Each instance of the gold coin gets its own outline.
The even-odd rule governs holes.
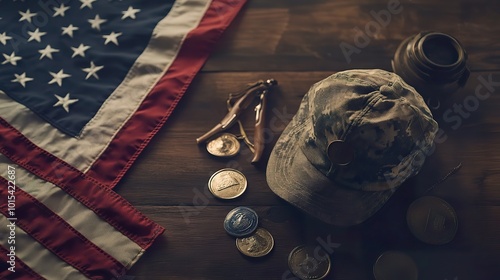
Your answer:
[[[240,147],[240,143],[237,138],[232,134],[228,133],[224,133],[216,138],[208,142],[206,147],[208,152],[214,156],[223,157],[230,157],[235,155],[239,153]]]
[[[231,168],[226,168],[218,171],[213,174],[210,178],[208,183],[208,187],[211,193],[215,196],[222,199],[231,199],[236,198],[242,195],[246,189],[247,185],[247,181],[245,176],[239,171]]]
[[[241,238],[236,238],[236,246],[240,252],[247,256],[252,257],[262,257],[268,254],[273,249],[274,245],[274,240],[271,234],[266,230],[262,228],[258,228],[253,234],[247,237]]]

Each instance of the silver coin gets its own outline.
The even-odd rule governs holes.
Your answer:
[[[236,239],[236,246],[240,252],[247,256],[252,257],[262,257],[270,253],[274,246],[274,241],[273,237],[270,232],[262,228],[258,228],[253,234],[247,237],[239,238]]]
[[[314,247],[301,245],[293,249],[289,255],[288,262],[289,267],[292,273],[299,278],[305,280],[315,279],[316,280],[322,279],[326,277],[330,271],[331,267],[331,261],[329,255],[323,250],[319,247]]]
[[[403,279],[408,280],[418,280],[418,269],[415,263],[411,257],[406,254],[402,252],[396,251],[388,251],[380,255],[373,267],[374,276],[376,280],[399,280]]]
[[[206,147],[208,152],[214,156],[223,157],[230,157],[235,155],[239,153],[240,147],[240,143],[237,138],[232,134],[228,133],[224,133],[216,138],[208,142]]]
[[[229,168],[225,168],[218,171],[213,174],[210,178],[208,183],[208,187],[211,193],[215,196],[222,199],[233,199],[238,197],[242,195],[245,191],[247,187],[247,181],[245,176],[238,170]]]
[[[247,207],[236,207],[228,213],[224,221],[224,228],[228,234],[237,237],[243,237],[248,236],[254,232],[257,228],[258,224],[258,217],[257,213],[253,210]]]

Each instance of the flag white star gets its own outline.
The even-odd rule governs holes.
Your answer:
[[[121,32],[119,33],[112,32],[108,35],[103,35],[102,37],[106,39],[104,43],[104,45],[106,45],[111,42],[112,42],[116,45],[119,45],[117,37],[121,36],[122,34]]]
[[[2,62],[2,65],[5,64],[9,63],[15,66],[17,66],[17,61],[21,60],[22,58],[18,56],[17,57],[13,51],[11,55],[3,54],[5,61]]]
[[[73,52],[72,58],[73,58],[78,55],[82,57],[85,57],[85,51],[87,51],[90,47],[91,46],[86,46],[82,44],[81,44],[77,47],[79,48],[71,47],[71,49],[72,49],[74,53]]]
[[[15,79],[10,81],[12,82],[16,82],[20,83],[23,87],[26,87],[26,82],[32,81],[33,79],[34,78],[27,77],[25,72],[21,74],[13,74],[15,75]]]
[[[57,73],[49,72],[50,74],[54,78],[47,84],[51,84],[56,83],[60,86],[62,86],[62,79],[67,78],[72,76],[68,74],[66,74],[62,71],[64,70],[61,70]]]
[[[41,42],[41,37],[47,34],[46,32],[40,32],[38,27],[34,32],[30,31],[28,31],[29,36],[30,34],[30,39],[29,37],[28,42],[33,41],[31,40],[36,40],[37,42]]]
[[[108,20],[102,19],[101,19],[99,15],[96,15],[94,19],[89,19],[88,21],[91,25],[92,28],[97,30],[100,31],[100,25],[107,21]]]
[[[63,17],[65,16],[65,12],[69,9],[71,8],[67,6],[63,5],[65,4],[60,4],[62,5],[59,8],[55,7],[53,8],[55,13],[54,12],[53,17],[55,17],[59,16]]]
[[[99,71],[105,67],[101,66],[96,66],[92,60],[90,66],[91,67],[82,69],[83,71],[87,73],[86,80],[90,78],[92,76],[99,80],[99,78],[97,74],[97,71]]]
[[[19,11],[20,16],[21,14],[21,19],[20,17],[19,22],[26,20],[27,21],[30,23],[31,23],[33,17],[37,15],[37,13],[31,13],[31,11],[29,9],[25,12],[23,12]]]
[[[70,99],[70,93],[67,93],[65,97],[62,97],[54,94],[54,96],[58,99],[57,103],[54,104],[53,107],[62,106],[64,110],[68,113],[69,113],[69,105],[73,104],[79,101],[79,99]]]
[[[4,32],[0,34],[0,42],[4,45],[8,44],[7,43],[7,40],[13,39],[12,38],[11,36],[7,36],[6,33],[7,32]]]
[[[87,7],[91,9],[92,9],[92,3],[96,1],[97,0],[80,0],[80,1],[82,4],[80,8],[80,9],[84,9],[83,8]]]
[[[44,49],[37,51],[41,54],[40,59],[40,60],[45,57],[47,57],[53,60],[52,53],[56,52],[60,52],[58,51],[60,50],[52,48],[50,45],[47,45]]]
[[[122,11],[123,16],[122,17],[121,19],[123,20],[129,17],[132,19],[136,19],[136,13],[140,12],[142,10],[138,9],[135,9],[131,6],[129,6],[127,11]]]
[[[70,25],[66,27],[62,27],[63,33],[62,31],[62,35],[65,35],[66,34],[72,38],[73,38],[73,32],[79,29],[78,27],[74,27],[71,23]]]

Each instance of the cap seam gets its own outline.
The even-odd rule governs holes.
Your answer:
[[[355,119],[351,122],[349,124],[347,128],[343,134],[341,135],[340,140],[345,141],[351,130],[354,126],[359,124],[361,119],[373,109],[374,104],[378,102],[384,96],[376,92],[374,96],[368,99],[369,100],[365,106],[363,106],[363,111],[361,111]],[[330,166],[326,174],[325,175],[333,180],[336,175],[338,168],[334,167],[334,163],[331,162]],[[312,165],[315,167],[317,166]]]
[[[359,113],[357,117],[351,122],[349,124],[347,128],[343,134],[342,135],[340,140],[346,141],[345,140],[346,138],[349,134],[351,130],[354,126],[359,124],[361,119],[368,113],[373,109],[374,104],[378,102],[383,96],[378,93],[377,94],[373,96],[366,106],[365,104],[363,111]]]

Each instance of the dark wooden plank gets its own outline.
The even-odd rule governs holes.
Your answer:
[[[240,155],[232,159],[221,159],[210,156],[202,145],[196,145],[195,138],[200,136],[218,122],[226,113],[225,100],[228,94],[247,82],[274,76],[280,83],[279,87],[269,95],[270,107],[267,116],[268,145],[265,154],[268,155],[272,146],[297,109],[302,97],[312,84],[331,74],[330,72],[292,72],[290,73],[223,73],[201,74],[195,82],[165,128],[158,134],[134,167],[125,181],[117,187],[124,196],[129,197],[134,204],[171,205],[178,203],[190,203],[194,195],[194,189],[201,190],[205,188],[210,175],[218,169],[231,166],[243,170],[251,178],[249,191],[258,196],[259,203],[266,205],[274,203],[274,199],[266,191],[263,166],[254,167],[250,163],[250,153],[243,144]],[[500,102],[499,97],[493,92],[487,100],[479,100],[474,95],[476,88],[482,86],[478,78],[482,77],[487,80],[490,73],[473,73],[466,88],[455,94],[441,110],[435,112],[435,117],[440,123],[444,133],[436,141],[436,154],[443,153],[442,159],[450,162],[442,172],[449,170],[460,162],[464,162],[464,170],[467,165],[485,167],[479,164],[487,155],[492,163],[485,171],[475,170],[474,176],[480,176],[488,170],[495,171],[498,152],[495,143],[499,141],[499,125],[496,113],[496,108]],[[246,112],[244,123],[252,137],[253,113],[251,108]],[[466,118],[461,116],[456,106],[464,107]],[[494,81],[500,81],[500,74],[491,76]],[[500,196],[490,196],[496,202],[500,202]],[[454,155],[454,149],[462,151]],[[495,91],[500,91],[500,87],[494,87]],[[471,159],[461,159],[466,155]],[[232,131],[238,133],[235,126]],[[468,112],[467,108],[476,109]],[[480,138],[482,145],[477,145]],[[219,203],[215,199],[211,203]],[[480,93],[486,94],[486,89]],[[474,100],[478,103],[476,108]]]
[[[261,224],[277,237],[282,236],[282,238],[275,238],[276,246],[273,253],[262,259],[254,259],[243,257],[235,246],[235,239],[225,233],[222,224],[224,217],[232,207],[207,207],[201,210],[195,208],[191,210],[197,214],[197,219],[192,219],[188,221],[178,217],[177,209],[170,207],[139,208],[149,216],[157,218],[158,222],[165,225],[167,229],[164,239],[159,241],[141,261],[129,274],[133,276],[140,275],[142,279],[277,279],[287,270],[286,259],[282,257],[298,243],[300,232],[291,230],[296,227],[289,220],[278,224],[268,219],[265,212],[269,211],[268,207],[254,207],[261,217]]]
[[[287,272],[286,259],[292,247],[302,244],[318,245],[318,238],[341,244],[333,255],[333,270],[328,279],[371,279],[371,268],[379,255],[386,250],[400,250],[414,258],[424,279],[496,279],[500,274],[497,264],[500,260],[500,245],[498,221],[500,214],[500,193],[498,186],[500,179],[500,153],[497,148],[500,136],[500,125],[496,114],[500,98],[495,92],[500,91],[500,87],[493,87],[493,93],[483,100],[478,100],[477,109],[468,111],[467,117],[462,117],[460,126],[444,114],[452,109],[452,116],[458,116],[454,105],[471,102],[482,77],[486,80],[500,81],[500,73],[481,72],[473,74],[466,87],[452,96],[435,115],[447,138],[436,141],[436,150],[430,154],[420,174],[406,182],[374,217],[361,225],[349,228],[341,228],[325,225],[302,213],[276,197],[267,187],[264,168],[251,166],[248,152],[231,160],[212,158],[203,148],[196,145],[194,140],[224,115],[224,101],[227,93],[247,82],[273,75],[280,83],[280,87],[269,97],[273,108],[282,108],[282,119],[276,118],[271,146],[295,111],[303,95],[313,83],[331,74],[330,72],[287,72],[259,73],[210,73],[200,74],[168,125],[160,132],[116,190],[147,215],[167,228],[166,239],[155,244],[128,274],[139,279],[251,279],[290,279],[282,276]],[[441,246],[426,245],[413,237],[406,224],[406,210],[413,201],[424,195],[435,195],[448,201],[456,210],[459,221],[459,231],[452,243]],[[251,260],[239,254],[234,245],[234,240],[225,234],[222,228],[222,221],[228,211],[239,204],[257,209],[263,225],[273,233],[277,246],[273,254],[261,260]],[[214,198],[207,190],[206,184],[210,175],[216,170],[230,166],[242,170],[249,180],[248,193],[234,201],[221,201]],[[458,172],[429,192],[428,188],[441,179],[460,162],[464,165]],[[252,122],[251,117],[244,122],[248,127]]]
[[[386,9],[389,1],[349,0],[251,0],[226,33],[201,73],[197,77],[165,126],[154,139],[115,190],[149,217],[166,227],[168,231],[139,261],[128,274],[136,279],[294,279],[287,272],[287,257],[291,249],[300,244],[318,245],[330,242],[341,244],[334,250],[332,271],[326,279],[372,279],[373,264],[381,253],[388,250],[404,251],[414,259],[419,269],[419,279],[500,279],[500,228],[498,222],[500,218],[500,125],[498,111],[500,104],[500,43],[498,17],[500,2],[484,0],[440,1],[421,0],[401,1],[402,12],[392,16],[389,24],[371,36],[369,43],[347,61],[339,46],[343,42],[355,45],[353,27],[362,29],[374,19],[370,12]],[[328,226],[304,214],[275,196],[268,187],[265,178],[265,163],[276,140],[297,109],[302,98],[312,84],[337,71],[354,68],[375,68],[390,69],[390,60],[396,48],[403,39],[420,31],[433,29],[457,36],[470,55],[469,66],[474,71],[465,88],[452,95],[433,113],[443,132],[435,141],[436,149],[429,155],[420,173],[403,184],[380,211],[362,225],[346,228]],[[219,121],[226,113],[225,102],[228,93],[236,91],[246,83],[269,78],[277,79],[280,86],[270,94],[264,163],[257,166],[250,165],[251,154],[245,146],[236,158],[224,159],[211,157],[195,140]],[[446,200],[457,212],[459,224],[457,235],[451,243],[439,246],[424,244],[412,235],[406,223],[406,211],[412,202],[423,195],[434,195]],[[234,246],[234,240],[223,231],[222,222],[228,211],[239,204],[256,209],[262,225],[274,235],[277,248],[264,259],[250,259],[241,255]],[[237,168],[247,176],[249,186],[245,195],[234,201],[217,200],[208,192],[206,184],[212,172],[225,167]],[[253,135],[253,113],[251,109],[242,117],[249,134]],[[428,191],[460,163],[462,167],[458,172]]]
[[[400,5],[392,9],[399,12],[391,15],[391,19],[378,25],[372,12],[379,13],[388,10],[388,3],[395,2],[386,0],[372,1],[277,1],[255,0],[249,2],[237,20],[229,29],[203,70],[212,71],[335,71],[353,68],[377,68],[390,69],[390,62],[398,45],[407,37],[426,30],[434,30],[444,32],[454,36],[460,40],[469,54],[469,65],[472,70],[492,70],[499,69],[500,57],[500,25],[498,25],[498,13],[500,2],[494,1],[400,1]],[[356,47],[357,51],[346,58],[340,45],[344,43]],[[367,43],[355,44],[363,32],[366,36]],[[366,33],[367,25],[375,31]]]
[[[460,231],[452,244],[437,246],[426,245],[416,240],[408,231],[402,222],[397,220],[401,215],[396,213],[389,216],[392,220],[372,220],[362,226],[347,229],[328,227],[304,217],[289,207],[254,207],[261,218],[261,226],[269,230],[275,238],[275,247],[271,254],[261,259],[252,259],[244,256],[237,251],[234,238],[227,235],[222,228],[223,218],[232,207],[222,207],[191,208],[196,218],[186,220],[179,216],[176,207],[138,207],[147,215],[166,227],[167,231],[127,274],[135,279],[266,279],[295,279],[288,272],[287,259],[289,252],[297,245],[306,244],[316,247],[329,248],[332,253],[332,271],[326,279],[351,279],[355,280],[372,279],[371,268],[380,254],[391,249],[404,252],[413,258],[418,266],[420,275],[425,279],[487,279],[496,279],[500,275],[498,249],[490,248],[489,250],[464,242],[470,232]],[[492,223],[496,222],[484,216],[481,222]],[[486,237],[492,237],[499,232],[486,233]],[[473,233],[478,237],[483,233],[478,230]]]
[[[229,92],[234,92],[247,83],[272,77],[282,84],[270,94],[266,136],[267,148],[264,153],[266,159],[274,143],[297,109],[303,95],[313,83],[329,75],[331,73],[316,72],[299,74],[295,73],[235,73],[203,74],[198,77],[167,124],[154,139],[124,180],[117,188],[133,205],[167,205],[192,204],[195,194],[206,192],[206,185],[211,174],[220,169],[227,167],[237,168],[246,174],[249,182],[248,195],[256,196],[255,202],[263,206],[275,203],[276,199],[268,190],[263,173],[266,165],[252,166],[250,162],[252,157],[247,147],[242,144],[241,152],[237,157],[230,159],[221,159],[210,156],[203,145],[197,145],[195,139],[200,136],[221,120],[227,111],[225,101]],[[244,124],[251,138],[253,134],[253,108],[249,108],[244,115]],[[220,204],[221,201],[216,200],[210,195],[206,195],[211,204]],[[231,131],[239,134],[236,125]],[[229,202],[236,205],[242,201]]]

